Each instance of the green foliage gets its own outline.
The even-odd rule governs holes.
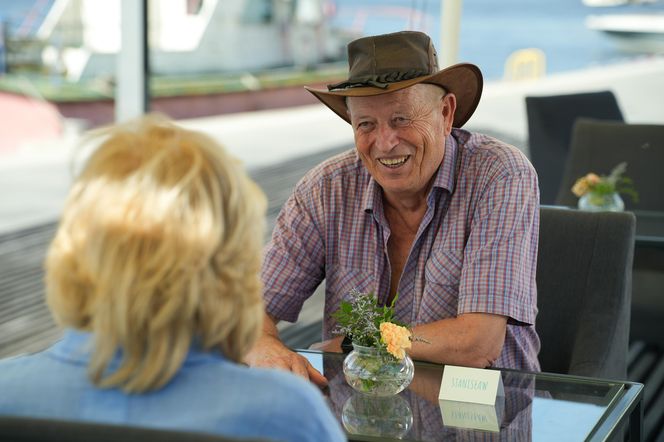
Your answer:
[[[623,175],[627,168],[627,162],[622,162],[615,166],[608,176],[603,176],[599,177],[599,181],[595,183],[589,183],[588,188],[596,197],[600,198],[604,196],[612,194],[616,192],[630,196],[634,203],[638,203],[638,193],[634,188],[633,180]]]
[[[390,322],[400,325],[404,325],[394,320],[394,306],[398,297],[398,293],[389,305],[382,306],[378,305],[378,300],[373,292],[367,293],[362,293],[354,289],[349,293],[351,301],[341,300],[340,309],[331,315],[337,322],[337,326],[336,331],[343,335],[350,337],[352,341],[356,344],[368,347],[385,347],[381,341],[380,330],[380,324],[384,322]]]

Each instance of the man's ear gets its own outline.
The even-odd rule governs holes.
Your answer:
[[[344,101],[346,109],[346,116],[347,114],[349,121],[351,118],[351,113],[349,107],[349,97],[344,97]]]
[[[442,98],[442,112],[444,119],[444,132],[446,136],[450,134],[454,120],[454,116],[456,108],[456,96],[452,93],[446,93]]]

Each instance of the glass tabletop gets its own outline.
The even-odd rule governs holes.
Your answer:
[[[635,238],[637,246],[646,246],[660,248],[664,247],[664,211],[640,210],[628,210],[635,215],[636,219]],[[542,205],[541,207],[572,210],[578,210],[574,207],[551,205]]]
[[[611,434],[619,423],[625,421],[640,399],[643,386],[637,383],[614,381],[541,373],[529,373],[512,370],[501,370],[505,396],[498,397],[494,406],[490,406],[450,401],[439,401],[438,397],[444,366],[415,361],[415,379],[408,388],[399,394],[388,398],[375,398],[355,392],[345,381],[342,370],[344,354],[297,350],[329,379],[329,386],[324,392],[331,408],[351,440],[373,441],[378,440],[434,441],[451,440],[486,440],[567,441],[602,440]]]
[[[642,245],[657,246],[661,247],[664,246],[664,212],[658,211],[650,211],[637,210],[633,211],[636,217],[636,241]]]

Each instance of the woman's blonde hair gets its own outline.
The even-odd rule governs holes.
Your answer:
[[[169,381],[179,370],[194,339],[206,349],[220,349],[231,360],[240,361],[256,340],[261,329],[263,308],[259,275],[266,203],[264,194],[247,175],[237,160],[228,155],[214,140],[200,133],[180,128],[162,116],[150,115],[126,124],[97,131],[90,136],[102,143],[91,155],[70,191],[57,233],[49,249],[46,264],[47,302],[60,325],[93,332],[94,346],[89,368],[92,381],[100,387],[119,387],[128,392],[140,392],[159,388]],[[122,354],[120,366],[112,369],[109,364],[119,349]]]

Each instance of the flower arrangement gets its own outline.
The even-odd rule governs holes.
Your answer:
[[[389,306],[379,306],[376,297],[373,293],[362,293],[354,289],[350,293],[350,301],[341,301],[340,309],[331,315],[338,322],[337,331],[341,334],[348,336],[354,344],[366,347],[372,347],[388,353],[398,360],[403,359],[405,355],[405,350],[410,348],[413,337],[409,329],[394,319],[394,308],[398,295],[393,300]]]
[[[389,306],[379,306],[376,296],[372,293],[362,293],[353,289],[349,294],[350,300],[341,302],[340,309],[331,316],[338,321],[336,331],[349,337],[353,343],[353,351],[345,358],[343,369],[346,380],[351,387],[364,394],[375,396],[390,396],[398,393],[409,385],[414,375],[414,364],[406,352],[414,339],[427,342],[420,338],[414,338],[410,330],[394,319],[394,306],[397,299],[396,295]]]
[[[616,193],[622,193],[630,196],[634,202],[638,202],[638,194],[633,187],[633,182],[630,178],[623,176],[627,166],[627,162],[621,162],[614,168],[608,176],[599,176],[594,173],[589,173],[582,177],[577,179],[571,190],[579,198],[588,195],[589,201],[592,205],[601,206],[603,201],[606,197]]]

